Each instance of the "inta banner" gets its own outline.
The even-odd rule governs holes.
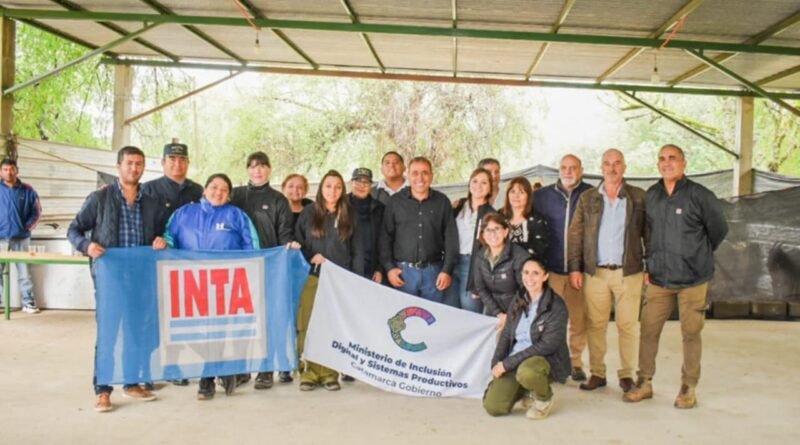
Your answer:
[[[365,279],[328,262],[322,268],[318,289],[304,347],[304,358],[343,372],[380,389],[401,394],[422,397],[455,397],[480,398],[492,377],[490,363],[496,344],[495,318],[473,313],[415,297]]]
[[[171,249],[156,251],[149,247],[108,249],[96,264],[97,320],[97,347],[95,369],[98,384],[117,384],[227,375],[263,371],[289,371],[297,368],[295,319],[300,294],[310,268],[299,251],[281,247],[256,251],[194,251]]]

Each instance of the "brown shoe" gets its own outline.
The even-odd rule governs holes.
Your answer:
[[[94,409],[97,412],[108,412],[112,410],[112,406],[110,400],[110,393],[104,392],[97,395],[96,402]]]
[[[636,386],[634,380],[631,378],[623,378],[619,380],[619,385],[625,394],[626,393],[628,392]]]
[[[123,393],[123,397],[131,398],[142,401],[151,401],[156,399],[157,397],[155,394],[137,385],[124,390]]]
[[[628,391],[623,394],[623,401],[632,403],[639,402],[645,399],[649,399],[653,398],[652,380],[648,379],[642,379],[640,378],[635,387]]]
[[[695,408],[697,404],[696,396],[694,387],[683,384],[681,387],[680,391],[675,400],[674,404],[675,408],[682,409],[688,409]]]
[[[582,390],[591,391],[596,389],[600,387],[604,387],[608,384],[606,378],[602,378],[595,375],[591,375],[590,379],[585,383],[580,384],[579,388]]]

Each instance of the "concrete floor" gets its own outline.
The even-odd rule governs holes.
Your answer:
[[[575,382],[556,386],[556,408],[546,421],[528,421],[520,407],[504,419],[486,416],[479,401],[454,399],[430,400],[387,394],[361,383],[346,384],[338,394],[320,390],[300,394],[295,383],[255,392],[250,384],[228,398],[219,393],[212,402],[195,401],[196,387],[161,385],[156,402],[142,403],[122,398],[118,388],[112,399],[116,410],[106,414],[94,413],[90,381],[95,327],[93,311],[52,311],[34,315],[13,312],[11,321],[0,320],[0,444],[141,444],[264,443],[297,444],[334,443],[361,444],[481,444],[552,443],[745,444],[796,443],[800,427],[796,414],[800,413],[800,322],[708,321],[704,333],[705,348],[703,378],[698,392],[699,408],[685,412],[671,407],[678,388],[681,361],[679,327],[674,321],[666,326],[659,357],[654,399],[638,404],[624,404],[614,378],[606,388],[590,393],[579,391]],[[616,333],[609,332],[609,369],[616,369]]]

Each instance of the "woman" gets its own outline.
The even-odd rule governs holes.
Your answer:
[[[445,303],[453,307],[457,307],[481,314],[483,305],[479,297],[473,293],[474,284],[471,272],[473,259],[480,247],[480,243],[476,242],[480,234],[481,222],[485,214],[495,211],[488,201],[492,195],[493,187],[491,172],[479,167],[470,174],[468,197],[453,201],[453,210],[458,232],[459,244],[459,255],[457,263],[453,271],[452,283],[445,293]]]
[[[475,291],[484,305],[485,313],[498,318],[498,330],[501,330],[506,320],[506,315],[509,311],[515,295],[520,286],[519,279],[523,264],[530,256],[526,250],[508,240],[509,228],[508,222],[502,215],[495,213],[489,213],[482,219],[480,242],[483,246],[480,251],[476,254],[473,272]]]
[[[169,246],[173,248],[195,250],[255,250],[259,248],[259,240],[255,227],[244,211],[229,203],[232,184],[227,175],[219,173],[210,176],[206,182],[203,197],[200,202],[186,205],[178,209],[169,220],[164,238]],[[215,395],[214,377],[204,377],[200,379],[197,399],[202,400],[211,400]],[[236,375],[221,377],[226,395],[232,394],[236,385]]]
[[[288,200],[290,204],[290,208],[293,214],[292,227],[295,228],[300,214],[307,205],[314,202],[306,197],[308,190],[308,181],[303,175],[297,174],[289,174],[284,180],[281,185],[281,191]]]
[[[312,270],[302,294],[297,318],[298,340],[298,352],[302,357],[302,349],[312,310],[318,283],[320,267],[329,261],[359,274],[363,272],[363,255],[356,235],[356,221],[351,207],[345,194],[345,184],[341,175],[332,169],[323,177],[317,192],[315,202],[305,207],[300,215],[296,229],[296,238],[306,259],[312,264]],[[320,385],[325,389],[331,391],[339,390],[338,373],[333,370],[309,361],[301,364],[300,391],[310,391]]]
[[[554,397],[550,383],[554,381],[563,383],[570,374],[570,360],[566,337],[568,314],[564,301],[547,286],[549,275],[546,264],[537,258],[529,258],[524,264],[522,272],[523,287],[515,300],[512,312],[499,340],[492,361],[492,373],[494,378],[485,392],[483,403],[488,414],[495,416],[508,414],[517,400],[523,399],[523,407],[528,407],[527,417],[533,419],[544,419],[553,408]]]
[[[529,181],[523,177],[516,177],[511,180],[507,188],[505,204],[501,212],[509,221],[510,233],[510,238],[512,242],[525,248],[530,254],[539,258],[545,258],[548,244],[548,223],[542,216],[534,212],[533,191]]]

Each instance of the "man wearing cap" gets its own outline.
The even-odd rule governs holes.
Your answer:
[[[284,245],[296,248],[300,246],[294,242],[293,234],[292,213],[288,200],[284,195],[270,186],[271,164],[267,154],[261,151],[250,154],[247,158],[246,165],[249,181],[247,185],[234,188],[232,192],[231,203],[244,211],[252,221],[257,231],[260,243],[260,248],[264,249]],[[258,372],[254,388],[258,390],[270,389],[273,385],[273,372]],[[292,381],[291,374],[287,371],[279,371],[279,382],[287,383]],[[249,374],[239,375],[239,385],[249,380]]]
[[[379,283],[384,279],[378,258],[378,236],[381,230],[385,205],[370,195],[370,188],[373,182],[372,171],[367,168],[357,168],[352,172],[351,183],[351,191],[349,195],[350,203],[354,210],[359,229],[356,235],[360,237],[360,241],[364,252],[364,268],[353,267],[357,270],[363,270],[363,276]]]
[[[372,188],[371,193],[372,197],[381,202],[382,204],[387,205],[391,196],[409,185],[408,181],[404,175],[405,171],[405,167],[403,158],[397,151],[389,151],[383,155],[381,162],[381,172],[384,177],[384,179],[376,183]]]

